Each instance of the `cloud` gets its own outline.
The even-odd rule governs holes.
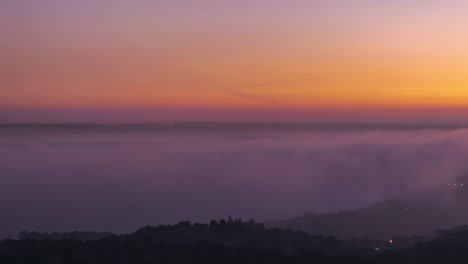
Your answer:
[[[0,227],[0,237],[25,229],[43,231],[104,230],[116,232],[128,232],[147,224],[162,224],[186,219],[200,221],[232,215],[236,217],[263,219],[279,219],[302,214],[306,211],[329,212],[362,207],[384,199],[427,188],[460,176],[467,172],[468,146],[468,130],[366,131],[314,132],[286,131],[252,131],[240,129],[235,131],[211,131],[179,133],[150,133],[68,134],[8,136],[0,138],[0,181],[0,211],[7,216]],[[9,146],[26,146],[19,148]]]
[[[231,95],[248,99],[256,101],[260,101],[263,102],[277,104],[281,101],[274,99],[259,95],[248,93],[236,91],[230,91],[226,91],[226,92]]]

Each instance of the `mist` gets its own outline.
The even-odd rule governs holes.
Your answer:
[[[364,207],[383,200],[419,191],[468,173],[468,129],[360,130],[312,131],[268,131],[241,129],[230,131],[216,129],[181,133],[149,131],[142,133],[127,133],[121,130],[86,133],[63,133],[52,128],[41,133],[2,133],[0,137],[0,237],[13,235],[22,230],[33,230],[45,232],[83,230],[109,231],[119,233],[131,232],[142,226],[173,223],[183,220],[204,221],[231,216],[244,219],[275,220],[301,215],[305,212],[336,212]]]

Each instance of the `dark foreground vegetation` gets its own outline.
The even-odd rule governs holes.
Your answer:
[[[361,239],[338,240],[332,237],[312,236],[303,232],[277,229],[265,229],[262,224],[229,219],[230,220],[213,221],[208,224],[193,224],[185,222],[170,226],[145,227],[132,234],[119,236],[102,233],[78,232],[59,234],[44,234],[32,232],[21,232],[21,240],[5,240],[0,243],[0,264],[31,263],[45,263],[50,264],[73,263],[79,264],[98,263],[130,263],[134,264],[153,263],[220,263],[224,264],[235,263],[468,263],[468,229],[464,227],[439,232],[435,238],[428,240],[413,238],[394,238],[392,242]]]

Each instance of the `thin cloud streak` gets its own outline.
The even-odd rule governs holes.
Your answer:
[[[225,92],[229,93],[228,94],[256,101],[257,102],[263,102],[275,104],[279,104],[282,103],[278,100],[266,97],[266,96],[249,93],[236,91],[230,90],[229,90]]]

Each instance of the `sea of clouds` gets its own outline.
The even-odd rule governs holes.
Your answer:
[[[468,173],[468,130],[421,130],[408,131],[340,131],[316,132],[208,131],[193,133],[98,133],[1,135],[0,142],[0,238],[21,230],[54,231],[93,230],[118,232],[130,232],[142,226],[172,223],[182,220],[203,221],[231,216],[246,219],[253,218],[260,221],[283,219],[309,212],[333,212],[364,207],[388,198],[395,197],[434,186]]]

